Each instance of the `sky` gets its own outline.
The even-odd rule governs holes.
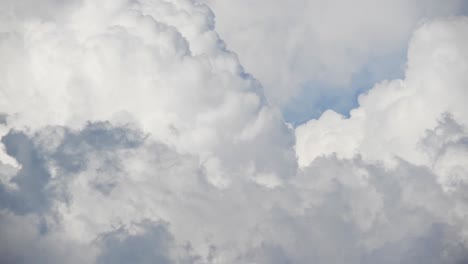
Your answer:
[[[467,0],[328,0],[100,0],[0,0],[0,264],[85,263],[95,264],[158,263],[210,264],[363,263],[436,263],[457,264],[468,263],[468,21]]]

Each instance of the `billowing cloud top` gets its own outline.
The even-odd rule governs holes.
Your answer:
[[[363,17],[354,24],[332,23],[331,10],[347,1],[335,1],[329,6],[316,1],[295,1],[287,10],[277,1],[256,1],[251,10],[261,10],[258,21],[243,9],[246,2],[174,0],[106,0],[30,1],[0,1],[0,263],[455,263],[468,262],[468,106],[468,17],[454,16],[420,21],[421,17],[461,14],[464,2],[383,1],[378,7],[371,1],[358,1],[363,7],[370,5],[381,13],[408,10],[396,24],[378,15]],[[331,110],[295,128],[284,121],[284,103],[297,93],[297,84],[319,78],[331,83],[344,79],[374,54],[391,53],[410,35],[407,65],[403,79],[380,82],[360,97],[358,106],[346,117]],[[223,42],[215,29],[215,16],[209,6],[213,6],[228,42]],[[292,25],[284,21],[285,16],[267,15],[265,10],[283,14],[298,14]],[[250,70],[261,78],[259,82],[243,68],[234,52],[239,52]],[[275,57],[274,52],[284,44],[289,48]],[[286,37],[273,38],[283,32],[294,32]],[[234,15],[246,20],[234,24]],[[354,16],[358,8],[349,9]]]

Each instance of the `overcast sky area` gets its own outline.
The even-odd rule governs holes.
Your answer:
[[[468,264],[468,0],[157,0],[0,0],[0,264],[145,264],[149,263],[218,264],[244,263],[259,264],[421,264]]]

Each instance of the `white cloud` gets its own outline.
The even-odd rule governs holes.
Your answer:
[[[468,51],[465,47],[468,43],[468,18],[462,17],[431,22],[424,25],[416,31],[411,41],[408,56],[408,66],[404,80],[385,81],[378,84],[367,93],[359,96],[359,107],[350,111],[350,118],[345,118],[334,112],[330,111],[325,113],[317,120],[312,120],[296,129],[296,150],[300,165],[305,166],[318,156],[335,153],[341,158],[350,158],[358,154],[362,155],[366,160],[383,160],[390,163],[393,158],[401,158],[415,164],[430,165],[429,157],[418,147],[426,131],[436,127],[439,118],[448,113],[452,115],[455,121],[465,128],[468,124],[468,109],[464,101],[468,94],[466,89],[468,65]]]
[[[442,263],[455,263],[466,258],[464,251],[468,238],[466,223],[466,202],[462,195],[463,186],[446,193],[438,182],[438,178],[426,167],[418,167],[402,161],[392,170],[359,159],[341,160],[334,158],[319,158],[277,188],[265,187],[243,177],[231,177],[229,187],[221,189],[211,185],[204,166],[199,164],[196,156],[178,154],[166,146],[138,136],[139,131],[96,122],[79,131],[60,132],[63,128],[55,127],[40,131],[30,139],[34,144],[34,153],[40,153],[52,174],[40,184],[47,202],[41,220],[27,220],[43,232],[36,238],[22,238],[21,244],[35,239],[53,249],[61,240],[87,249],[79,257],[105,263],[115,258],[145,262],[152,258],[177,263],[221,263],[250,262],[269,263],[275,259],[297,263],[316,261],[320,263],[370,263],[391,257],[403,263],[422,263],[428,259],[434,259]],[[63,135],[54,149],[50,149],[46,139],[56,140],[57,133]],[[10,254],[32,258],[19,247]],[[94,144],[95,140],[107,138],[106,144]],[[17,230],[8,236],[18,236]],[[9,214],[4,207],[2,215]]]
[[[263,87],[243,70],[234,53],[228,51],[214,29],[214,16],[208,7],[188,0],[166,1],[83,1],[62,2],[48,1],[38,11],[27,1],[2,3],[4,25],[0,32],[0,133],[2,145],[0,164],[0,263],[290,263],[462,263],[468,259],[467,149],[467,110],[465,105],[468,61],[466,40],[468,23],[466,18],[454,18],[429,22],[415,32],[408,55],[408,67],[405,79],[380,83],[360,98],[360,104],[347,119],[331,111],[294,130],[283,121],[277,106],[269,104],[263,93]]]
[[[183,152],[201,155],[201,162],[212,163],[211,159],[217,159],[225,166],[238,169],[240,174],[245,174],[242,168],[250,167],[254,172],[275,173],[282,170],[286,173],[294,169],[294,153],[287,148],[293,144],[293,136],[286,126],[282,123],[280,113],[264,102],[261,85],[245,73],[233,53],[226,50],[214,30],[213,14],[206,6],[194,4],[190,1],[143,1],[139,2],[115,1],[99,2],[83,1],[75,4],[68,15],[53,21],[17,18],[17,25],[6,31],[1,41],[2,48],[0,52],[2,89],[0,104],[1,111],[8,115],[8,127],[27,127],[34,129],[53,124],[79,127],[88,120],[120,120],[124,122],[133,121],[154,137]],[[267,149],[268,157],[262,157]]]
[[[394,74],[396,57],[404,51],[411,33],[422,21],[436,17],[457,14],[464,1],[458,0],[441,1],[437,0],[424,1],[418,0],[377,1],[369,0],[350,1],[334,0],[329,1],[317,0],[303,0],[281,1],[258,0],[254,2],[247,0],[232,1],[228,0],[201,0],[211,5],[217,17],[217,26],[222,37],[226,40],[228,47],[238,53],[241,61],[249,71],[265,85],[266,95],[271,101],[283,104],[298,94],[301,89],[320,90],[317,96],[329,93],[339,97],[340,92],[328,91],[319,86],[337,87],[341,89],[363,89],[367,87],[350,87],[352,76],[363,70],[368,71],[372,78],[387,78],[389,73]],[[303,87],[307,82],[314,82],[315,85]],[[341,94],[348,96],[353,94],[343,90]],[[310,98],[312,102],[319,98]]]

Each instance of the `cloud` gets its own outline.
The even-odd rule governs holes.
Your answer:
[[[170,253],[172,239],[164,225],[160,225],[156,223],[143,223],[139,227],[143,229],[140,234],[128,234],[128,231],[119,229],[103,235],[100,240],[100,243],[102,243],[103,251],[97,258],[96,263],[172,263]]]
[[[20,244],[35,241],[51,250],[68,246],[54,244],[63,241],[86,249],[79,258],[99,263],[122,261],[136,261],[140,263],[157,259],[169,263],[218,263],[246,262],[269,263],[276,261],[296,263],[327,262],[369,263],[379,260],[407,263],[423,263],[429,259],[445,263],[457,263],[466,260],[466,199],[463,195],[464,186],[448,192],[438,183],[438,178],[430,168],[401,161],[392,169],[357,158],[344,160],[333,157],[318,158],[279,187],[269,188],[245,178],[232,178],[229,187],[218,188],[210,183],[206,170],[196,156],[180,154],[161,143],[154,142],[149,138],[138,138],[138,144],[126,144],[141,133],[133,129],[99,123],[89,125],[82,130],[65,132],[57,141],[57,131],[63,131],[63,127],[45,128],[30,139],[45,159],[54,183],[48,182],[48,190],[66,191],[68,199],[54,199],[49,213],[41,216],[31,212],[21,217],[3,209],[2,216],[24,219],[31,228],[25,231],[12,229],[5,239],[12,237],[20,239],[12,254],[24,259],[34,258],[20,249]],[[108,140],[109,147],[87,145],[93,134],[121,139],[117,141]],[[75,155],[67,155],[69,142],[78,142],[87,150]],[[80,167],[72,167],[62,162],[63,158],[83,161]],[[46,251],[46,257],[61,259],[56,253]],[[98,184],[111,187],[105,191]],[[125,131],[125,137],[116,137]],[[5,225],[13,225],[3,219]],[[27,237],[19,236],[26,231]]]
[[[23,216],[19,216],[3,210],[0,216],[0,261],[7,264],[14,263],[39,263],[43,264],[50,263],[93,263],[95,259],[88,258],[89,254],[83,254],[83,252],[89,253],[95,250],[86,245],[75,243],[67,237],[62,234],[50,234],[46,235],[40,231],[40,227],[45,221],[35,215]]]
[[[46,194],[46,185],[50,179],[50,175],[45,166],[45,162],[42,157],[33,146],[33,143],[24,133],[12,131],[2,138],[2,142],[6,148],[6,153],[17,160],[21,165],[21,169],[17,172],[11,181],[18,189],[13,191],[8,191],[4,185],[0,185],[0,192],[2,207],[6,207],[15,212],[22,214],[29,212],[36,212],[40,213],[46,210],[50,201]]]
[[[152,136],[174,147],[181,152],[201,155],[203,162],[208,163],[214,174],[222,174],[220,166],[240,170],[238,174],[250,174],[243,168],[247,168],[252,172],[259,172],[277,179],[283,175],[292,174],[295,166],[294,153],[287,148],[295,143],[292,133],[281,120],[281,113],[274,107],[266,104],[260,84],[245,72],[232,52],[227,51],[214,30],[214,16],[206,6],[184,1],[145,1],[137,2],[117,1],[98,3],[84,1],[72,4],[68,14],[50,21],[14,16],[15,26],[4,33],[0,58],[3,62],[1,71],[2,87],[1,108],[9,116],[8,127],[15,127],[35,129],[48,125],[64,125],[78,128],[88,121],[110,120],[119,123],[133,122]],[[266,148],[269,156],[263,155]]]
[[[431,161],[424,151],[420,151],[419,146],[426,130],[431,130],[436,128],[439,119],[448,114],[452,116],[453,121],[463,128],[468,125],[467,113],[468,109],[463,101],[467,94],[466,87],[467,78],[465,73],[467,69],[468,50],[463,47],[468,43],[466,36],[468,32],[468,21],[466,17],[434,21],[427,23],[414,33],[408,53],[408,67],[403,80],[384,81],[376,85],[367,93],[359,96],[359,106],[350,112],[350,117],[346,118],[332,111],[325,112],[318,120],[312,120],[296,129],[296,150],[300,164],[305,166],[317,156],[335,153],[341,158],[350,158],[358,154],[369,160],[383,160],[388,163],[395,157],[404,159],[415,164],[430,165]]]
[[[265,85],[265,92],[268,99],[285,106],[286,111],[293,109],[310,109],[323,112],[329,108],[338,109],[346,113],[353,105],[356,93],[368,89],[366,86],[382,79],[399,77],[404,69],[404,53],[413,30],[426,20],[463,13],[462,8],[464,1],[457,0],[441,1],[422,1],[418,0],[402,1],[376,1],[362,0],[350,2],[338,0],[326,1],[316,0],[271,1],[265,0],[253,2],[246,0],[235,1],[217,0],[203,0],[212,7],[217,17],[217,25],[219,32],[230,48],[238,54],[243,66]],[[289,117],[291,122],[297,122],[299,112]],[[325,100],[329,100],[325,108],[319,106]],[[301,100],[306,95],[308,100]]]
[[[467,111],[464,101],[468,56],[466,47],[468,24],[466,17],[441,19],[425,23],[414,33],[408,53],[408,66],[404,80],[383,81],[359,98],[360,104],[347,118],[331,111],[295,129],[287,125],[264,87],[243,69],[235,54],[227,49],[215,30],[213,12],[205,5],[188,0],[160,1],[48,1],[38,11],[28,1],[2,2],[1,18],[8,22],[1,28],[0,47],[0,154],[0,263],[364,263],[463,263],[468,260],[467,150]]]

